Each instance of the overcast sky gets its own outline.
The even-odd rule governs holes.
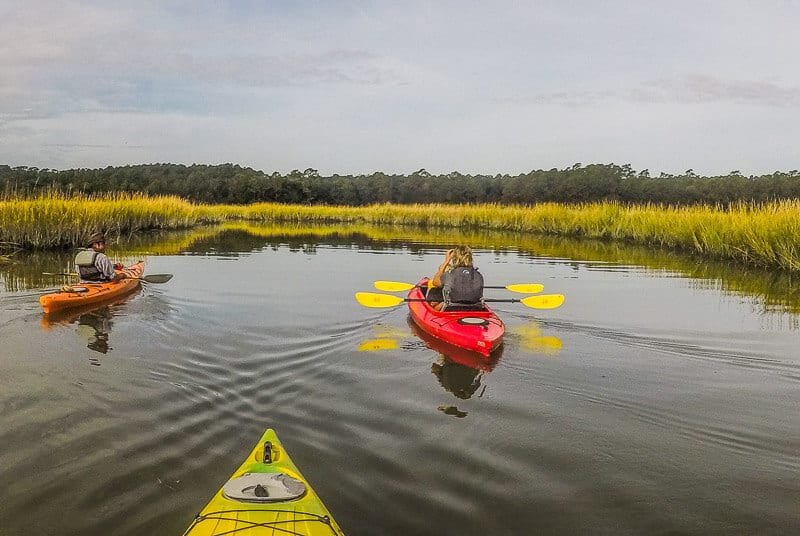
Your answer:
[[[800,2],[788,1],[462,1],[156,1],[116,2],[0,0],[0,163],[59,169],[160,162],[217,164],[231,162],[273,173],[314,168],[322,174],[410,173],[423,167],[432,173],[518,173],[582,163],[629,163],[637,170],[674,173],[724,174],[734,169],[752,175],[800,168]]]

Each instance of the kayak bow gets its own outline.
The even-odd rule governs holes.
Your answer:
[[[291,460],[272,429],[268,429],[249,456],[198,515],[186,531],[183,536],[215,535],[258,536],[285,534],[339,536],[343,534],[330,513]]]

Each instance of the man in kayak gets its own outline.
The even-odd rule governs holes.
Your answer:
[[[76,256],[75,263],[81,283],[105,283],[120,280],[129,277],[140,277],[144,268],[142,261],[126,269],[119,263],[113,263],[105,253],[106,241],[104,233],[94,233],[88,241],[86,249],[82,249]]]
[[[447,251],[445,259],[431,281],[432,288],[429,288],[427,298],[434,300],[442,300],[431,302],[432,307],[438,310],[478,308],[482,308],[484,278],[473,265],[472,251],[470,247],[461,245]]]

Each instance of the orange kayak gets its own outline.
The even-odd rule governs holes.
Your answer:
[[[129,278],[107,283],[82,283],[63,287],[57,292],[44,295],[38,298],[45,314],[70,308],[81,307],[100,303],[129,294],[140,286],[140,278],[144,270],[144,263],[137,263],[123,270]]]

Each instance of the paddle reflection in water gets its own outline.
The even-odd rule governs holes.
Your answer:
[[[543,334],[541,326],[538,321],[532,320],[528,323],[514,326],[508,329],[507,334],[518,340],[520,348],[530,352],[554,356],[559,354],[562,349],[563,343],[558,337]]]
[[[412,335],[405,330],[394,326],[380,324],[373,326],[374,338],[363,341],[356,350],[360,352],[367,351],[394,350],[400,348],[400,339],[404,339]]]

